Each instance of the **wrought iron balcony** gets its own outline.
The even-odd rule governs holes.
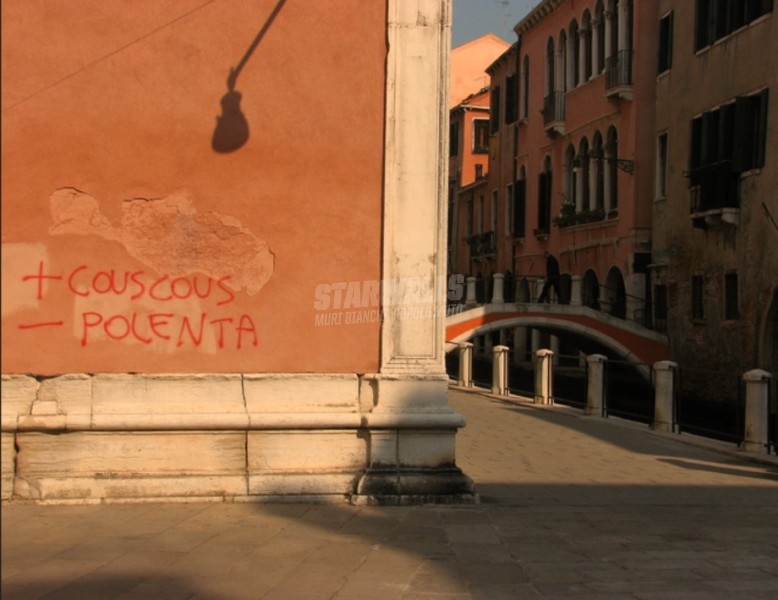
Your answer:
[[[550,134],[564,134],[565,128],[566,96],[564,92],[553,92],[544,98],[542,114],[543,113],[544,124],[546,132]]]
[[[490,255],[494,255],[496,251],[495,234],[494,230],[479,234],[475,234],[470,237],[469,241],[471,252],[471,258],[482,258]]]
[[[628,99],[632,99],[633,73],[633,58],[634,52],[631,50],[622,50],[606,59],[606,75],[605,79],[606,93],[606,97],[616,97]]]

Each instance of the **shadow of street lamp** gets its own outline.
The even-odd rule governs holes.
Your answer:
[[[240,103],[243,95],[235,89],[238,76],[279,12],[286,0],[279,0],[267,20],[242,58],[237,67],[231,68],[227,80],[227,92],[221,99],[221,115],[217,117],[217,123],[213,134],[211,146],[214,151],[220,153],[229,153],[238,150],[245,144],[249,137],[249,129],[248,122],[241,109]]]

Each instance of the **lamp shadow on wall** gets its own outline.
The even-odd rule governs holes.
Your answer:
[[[257,35],[236,67],[230,69],[227,79],[227,92],[221,99],[221,115],[217,117],[217,122],[212,138],[212,149],[218,153],[229,153],[240,149],[247,141],[249,137],[249,124],[240,107],[242,95],[236,88],[238,76],[279,13],[286,0],[278,0],[273,10]]]

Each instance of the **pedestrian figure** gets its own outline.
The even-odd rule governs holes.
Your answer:
[[[544,256],[546,259],[546,279],[541,293],[538,299],[538,303],[548,302],[548,292],[553,287],[557,301],[561,298],[560,289],[560,273],[558,261],[547,251],[544,251]]]

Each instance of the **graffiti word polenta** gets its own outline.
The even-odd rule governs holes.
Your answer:
[[[75,317],[75,325],[82,346],[87,346],[96,340],[131,341],[147,344],[158,342],[174,343],[177,347],[188,346],[200,347],[207,339],[214,340],[219,350],[230,346],[239,349],[258,345],[258,336],[253,318],[246,314],[228,316],[201,311],[192,315],[191,302],[206,301],[218,307],[225,307],[235,302],[235,295],[228,285],[231,276],[212,277],[200,275],[173,276],[169,274],[155,275],[142,270],[93,269],[86,265],[80,265],[64,273],[54,273],[47,270],[42,260],[35,271],[22,277],[22,282],[34,285],[35,299],[43,301],[50,285],[58,285],[74,298],[86,301],[111,297],[137,307],[140,303],[171,307],[154,312],[140,309],[113,313],[95,309],[80,311]],[[20,324],[19,329],[26,330],[65,326],[65,320],[43,320]],[[187,302],[188,311],[174,310],[177,303]]]

